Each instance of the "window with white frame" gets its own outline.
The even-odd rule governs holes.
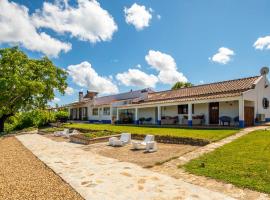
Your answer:
[[[103,115],[110,115],[110,107],[104,107],[103,110]]]
[[[98,108],[93,108],[92,113],[93,116],[97,116],[98,114]]]

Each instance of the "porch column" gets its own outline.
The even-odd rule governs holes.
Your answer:
[[[157,109],[157,124],[160,125],[161,125],[161,106],[158,106]]]
[[[111,125],[113,122],[113,118],[112,120],[113,113],[113,109],[111,105],[110,108],[110,117]]]
[[[119,109],[117,108],[116,120],[119,121]]]
[[[139,124],[138,115],[138,108],[135,108],[135,122],[133,123],[138,124]]]
[[[239,126],[240,128],[244,128],[245,127],[244,114],[244,100],[241,98],[239,101]]]
[[[190,102],[188,105],[188,126],[191,127],[192,127],[192,105]]]

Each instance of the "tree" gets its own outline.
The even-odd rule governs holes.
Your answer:
[[[174,90],[182,88],[192,87],[194,85],[192,83],[188,82],[176,82],[171,89]]]
[[[0,120],[0,132],[4,132],[4,123],[9,117],[14,116],[17,112],[30,110],[32,109],[39,108],[43,109],[50,100],[54,99],[54,89],[58,90],[63,95],[67,85],[66,81],[67,73],[62,69],[57,67],[46,57],[39,59],[31,59],[22,51],[17,46],[12,48],[8,48],[0,49]]]

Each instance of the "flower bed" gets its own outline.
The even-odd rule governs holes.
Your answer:
[[[74,135],[70,136],[70,142],[82,144],[86,145],[102,142],[106,142],[111,137],[117,137],[121,136],[119,134],[117,135],[112,135],[100,137],[94,138],[88,137],[84,135],[86,134],[77,134],[79,135]]]
[[[102,142],[107,142],[110,137],[120,137],[120,134],[114,133],[113,132],[107,133],[107,135],[103,132],[99,135],[98,132],[93,132],[95,133],[91,133],[75,135],[70,136],[70,141],[76,143],[85,144],[85,145]],[[196,146],[204,146],[210,143],[209,142],[209,141],[201,139],[188,138],[184,138],[169,136],[158,136],[156,135],[154,140],[160,143],[175,144],[186,144]],[[145,135],[139,134],[132,134],[132,139],[139,140],[143,140],[145,137]],[[100,135],[102,136],[97,136]]]

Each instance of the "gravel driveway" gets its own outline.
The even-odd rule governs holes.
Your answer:
[[[83,198],[49,168],[45,165],[38,159],[15,138],[13,137],[6,138],[0,138],[0,199],[11,200],[15,200],[19,199],[24,200],[34,200],[63,199],[82,200]]]

